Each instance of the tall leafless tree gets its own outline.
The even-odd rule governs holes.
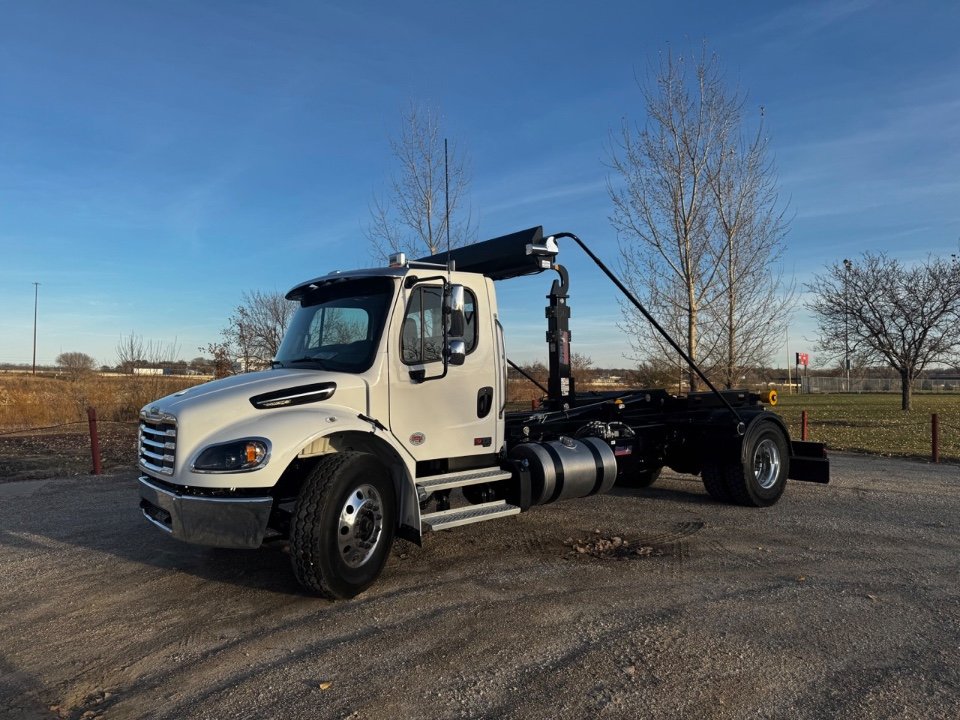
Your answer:
[[[640,295],[665,327],[673,332],[692,359],[721,372],[729,385],[739,378],[741,369],[762,359],[770,351],[769,330],[759,342],[749,321],[762,317],[774,327],[779,325],[762,304],[778,292],[781,283],[770,266],[779,257],[785,224],[776,204],[775,178],[766,157],[766,142],[760,134],[753,142],[742,142],[744,95],[727,87],[717,58],[704,47],[697,57],[664,53],[646,81],[639,83],[647,115],[644,126],[624,122],[613,138],[608,160],[614,175],[607,187],[613,204],[611,221],[620,239],[621,264],[631,289]],[[633,309],[624,307],[624,327],[631,335],[638,362],[658,364],[676,354]],[[697,390],[698,378],[692,369],[686,370],[689,389]]]
[[[143,337],[132,331],[126,336],[122,335],[116,347],[116,351],[117,365],[121,372],[132,374],[135,367],[140,367],[144,365],[146,354]]]
[[[116,355],[118,368],[123,372],[133,374],[135,368],[150,367],[161,367],[172,364],[178,360],[180,352],[180,345],[176,338],[172,341],[167,343],[157,340],[147,340],[132,330],[129,335],[121,337],[116,347]]]
[[[715,365],[726,388],[732,388],[749,368],[764,365],[783,337],[789,316],[796,302],[793,283],[784,281],[783,273],[777,266],[784,252],[787,227],[785,210],[779,202],[775,170],[769,157],[761,110],[761,122],[751,140],[740,132],[733,132],[709,161],[708,181],[712,198],[714,226],[721,252],[719,294],[711,308],[720,341]]]
[[[839,358],[849,353],[864,362],[883,362],[897,372],[901,381],[901,405],[903,410],[911,410],[913,381],[930,363],[956,363],[960,356],[960,263],[955,256],[949,260],[932,256],[910,267],[881,253],[867,252],[856,262],[837,262],[827,267],[826,272],[806,286],[814,299],[807,305],[817,316],[820,346],[827,353]]]
[[[440,114],[435,108],[411,102],[403,112],[400,136],[390,141],[391,152],[400,169],[391,179],[386,193],[375,196],[370,205],[370,220],[365,230],[373,255],[382,261],[392,252],[402,251],[413,257],[433,255],[446,248],[447,224],[444,140]],[[468,162],[451,142],[448,153],[450,245],[454,247],[464,244],[473,234],[472,220],[466,207],[469,182]]]

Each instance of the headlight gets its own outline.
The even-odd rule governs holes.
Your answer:
[[[252,471],[261,468],[268,462],[270,454],[270,443],[264,438],[248,438],[240,440],[209,446],[202,451],[193,463],[191,468],[194,472],[207,473]]]

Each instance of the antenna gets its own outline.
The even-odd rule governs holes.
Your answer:
[[[449,178],[448,155],[448,142],[446,137],[444,143],[445,179],[445,218],[447,249],[447,261],[448,273],[450,269],[450,253],[451,249],[450,236],[450,218],[449,195]]]

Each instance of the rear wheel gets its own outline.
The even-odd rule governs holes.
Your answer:
[[[317,594],[333,598],[352,598],[369,587],[379,575],[386,561],[393,540],[396,502],[393,485],[386,468],[372,455],[354,452],[342,452],[321,457],[301,488],[291,525],[290,548],[294,574],[303,587]]]
[[[741,462],[729,463],[707,463],[702,470],[703,483],[708,493],[716,500],[748,506],[763,507],[775,504],[783,493],[789,471],[789,452],[787,438],[783,430],[774,422],[763,420],[750,428],[745,438]]]

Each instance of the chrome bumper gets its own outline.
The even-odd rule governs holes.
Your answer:
[[[182,494],[160,486],[148,476],[141,476],[139,480],[141,500],[140,504],[144,517],[157,527],[178,539],[189,543],[228,548],[258,548],[263,541],[274,499],[270,497],[214,498]]]

